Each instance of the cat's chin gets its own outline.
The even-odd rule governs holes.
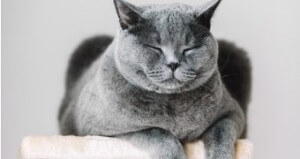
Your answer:
[[[181,93],[184,87],[185,87],[185,83],[182,82],[174,78],[171,78],[157,83],[155,83],[156,87],[154,90],[155,92],[160,93],[165,93],[169,94],[174,93]]]
[[[175,79],[170,79],[165,81],[164,81],[157,84],[159,87],[169,90],[172,90],[179,89],[184,86],[184,83],[181,82]]]

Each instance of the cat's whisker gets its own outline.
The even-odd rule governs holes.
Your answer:
[[[147,77],[155,78],[162,77],[162,75],[151,75],[153,76],[149,76]]]
[[[155,71],[151,72],[147,72],[147,74],[151,74],[162,73],[164,71]]]
[[[159,73],[163,72],[161,68],[159,69],[153,69],[149,71],[146,72],[148,73]]]
[[[197,75],[195,73],[183,72],[181,72],[185,75],[192,75],[190,76]]]
[[[152,79],[152,80],[156,82],[160,82],[164,80],[164,77],[162,73],[153,73],[151,74],[147,74],[148,77]]]
[[[146,73],[149,75],[161,75],[162,73],[163,72],[159,73]]]
[[[197,76],[194,76],[184,75],[184,77],[189,78],[195,78]]]

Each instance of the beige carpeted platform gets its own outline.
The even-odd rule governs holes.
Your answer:
[[[20,158],[23,159],[151,159],[146,152],[140,150],[129,143],[120,139],[104,137],[94,136],[81,137],[69,136],[30,136],[23,139],[20,149]],[[203,143],[201,141],[197,142],[184,145],[188,158],[189,159],[205,159],[205,152]],[[247,140],[239,140],[236,144],[236,159],[252,159],[253,144]]]

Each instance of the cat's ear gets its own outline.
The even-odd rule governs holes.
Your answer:
[[[201,7],[202,9],[201,8],[201,13],[202,14],[198,15],[197,19],[196,19],[199,24],[203,25],[209,29],[210,29],[211,25],[211,20],[215,12],[221,1],[222,0],[213,0],[213,1],[208,3]]]
[[[139,13],[139,8],[129,3],[122,0],[114,0],[114,3],[117,13],[121,27],[123,30],[136,26],[138,23],[142,21],[142,18]]]

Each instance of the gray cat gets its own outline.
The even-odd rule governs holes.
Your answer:
[[[217,41],[210,32],[211,19],[221,0],[211,2],[200,7],[193,7],[182,4],[136,6],[121,0],[114,0],[120,24],[120,28],[117,35],[114,39],[108,36],[95,37],[87,40],[76,50],[71,59],[66,82],[66,93],[59,114],[60,130],[63,135],[97,135],[121,138],[148,152],[153,159],[186,159],[182,143],[203,139],[205,144],[208,159],[234,159],[234,144],[237,139],[246,137],[246,111],[250,94],[250,63],[244,51],[225,41]]]

